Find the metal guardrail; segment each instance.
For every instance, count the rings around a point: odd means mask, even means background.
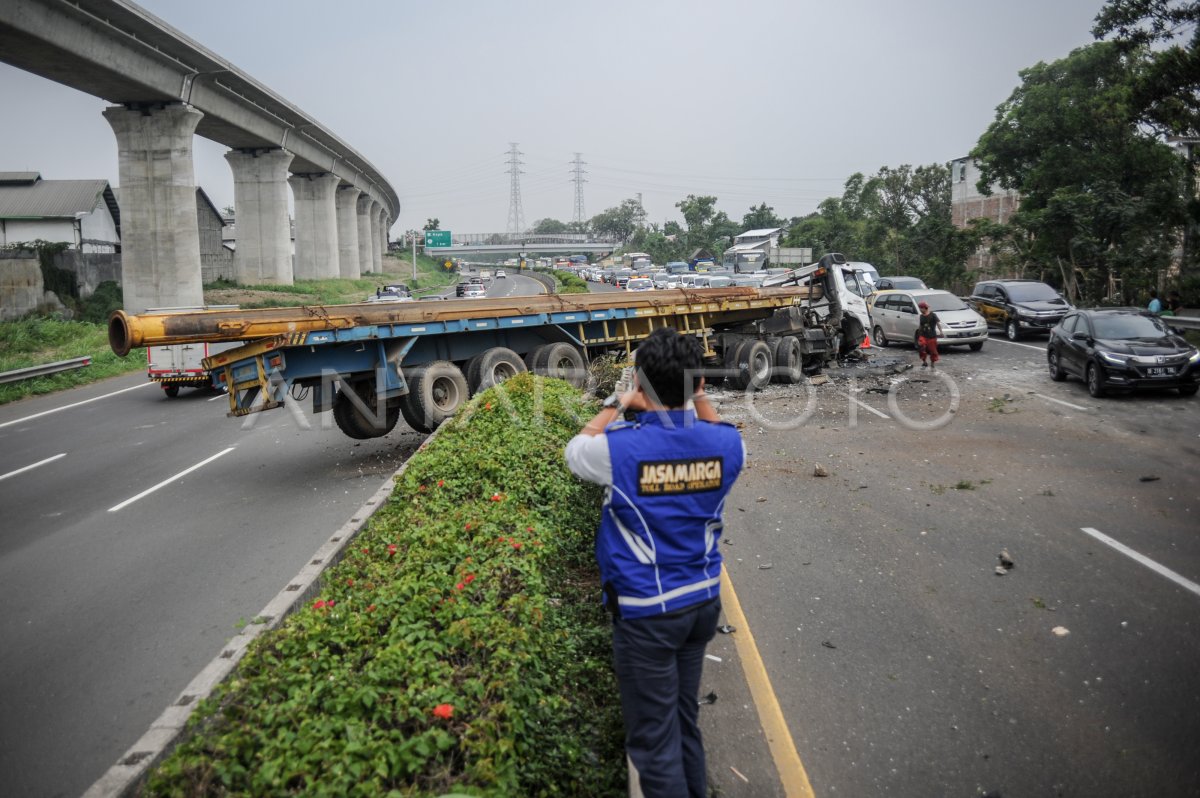
[[[1173,327],[1192,330],[1200,329],[1200,316],[1160,316],[1160,319],[1166,324]]]
[[[5,384],[56,373],[68,370],[82,368],[90,365],[92,360],[91,355],[42,365],[8,371],[0,373],[0,384]]]

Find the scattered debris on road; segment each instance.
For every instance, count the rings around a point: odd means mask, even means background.
[[[735,632],[736,628],[728,624],[725,624],[718,627],[718,631],[723,634],[731,634]]]
[[[774,567],[772,563],[764,563],[757,566],[761,570],[768,570]]]
[[[829,641],[827,639],[826,641],[822,641],[821,645],[827,648],[831,649],[835,649],[838,647]]]
[[[820,375],[809,378],[809,384],[813,386],[817,386],[826,384],[830,382],[830,378],[826,375]]]
[[[828,477],[828,472],[825,467],[820,464],[816,464],[814,467],[813,474],[814,477]]]
[[[698,701],[698,705],[714,704],[717,700],[717,695],[715,692],[711,692],[704,696]]]
[[[1052,631],[1055,635],[1061,637],[1068,635],[1070,633],[1068,629],[1062,626],[1057,626],[1052,629]]]
[[[732,766],[730,766],[730,770],[737,776],[741,779],[746,783],[749,784],[750,782],[748,778],[735,768]]]
[[[1148,482],[1157,481],[1161,479],[1159,476],[1153,475],[1147,475],[1139,477],[1139,482]]]
[[[719,663],[723,662],[722,658],[718,656],[711,654],[705,654],[705,658],[712,661]]]
[[[1002,548],[998,555],[1000,565],[1007,569],[1012,569],[1015,564],[1007,550]]]

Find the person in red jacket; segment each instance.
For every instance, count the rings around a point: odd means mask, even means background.
[[[937,349],[937,335],[943,332],[940,320],[936,314],[932,312],[926,302],[922,301],[917,304],[920,312],[917,334],[917,345],[922,363],[922,368],[936,368],[936,363],[940,358]]]

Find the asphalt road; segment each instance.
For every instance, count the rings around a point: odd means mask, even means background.
[[[1200,401],[1167,393],[1095,401],[1079,382],[1052,383],[1046,374],[1043,340],[1015,343],[993,340],[979,353],[952,351],[941,362],[940,377],[897,369],[917,359],[911,348],[877,351],[870,366],[826,371],[831,381],[808,394],[799,386],[771,386],[748,405],[742,395],[719,395],[722,415],[742,426],[752,462],[726,505],[726,564],[801,760],[817,796],[1196,796],[1200,788],[1200,557]],[[723,796],[782,795],[731,638],[717,636],[702,691],[715,690],[724,698],[702,712],[712,775]],[[1146,565],[1082,530],[1096,530],[1152,561]],[[1016,566],[1002,577],[994,574],[1001,548],[1009,552]],[[893,407],[886,392],[900,378]]]
[[[356,442],[340,433],[328,412],[315,417],[304,402],[242,419],[226,418],[226,397],[186,388],[172,401],[140,374],[0,407],[0,576],[6,610],[0,616],[0,796],[77,796],[115,762],[235,632],[238,624],[253,617],[295,575],[324,540],[356,510],[425,438],[402,425],[384,438]],[[543,290],[537,280],[516,276],[492,282],[489,296],[533,294]]]

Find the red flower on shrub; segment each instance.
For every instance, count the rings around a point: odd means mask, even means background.
[[[469,584],[474,581],[476,575],[472,574],[467,574],[464,579],[462,584]]]
[[[452,718],[454,709],[452,705],[444,703],[437,706],[433,709],[433,715],[438,718],[448,720]]]
[[[374,604],[370,604],[366,609],[367,612],[372,612],[376,609],[376,605]]]
[[[313,609],[317,610],[326,608],[328,606],[324,600],[317,599],[319,600],[314,601],[313,605]]]
[[[528,532],[532,532],[534,531],[534,527],[532,526],[527,526],[526,531]]]
[[[423,484],[418,487],[419,492],[425,492],[427,487]]]
[[[492,404],[489,402],[485,404],[485,409],[491,411],[493,408]]]
[[[389,544],[387,548],[389,556],[395,555],[397,551],[397,544]]]
[[[444,480],[438,480],[437,485],[440,488],[444,486]]]
[[[513,548],[517,550],[521,549],[523,544],[519,541],[517,541],[512,543]]]
[[[363,547],[361,550],[362,553],[369,553],[369,549],[367,547]]]
[[[349,578],[346,580],[347,586],[353,587],[355,583],[353,578]]]
[[[472,526],[470,522],[465,523],[465,530],[469,531],[470,530]]]

